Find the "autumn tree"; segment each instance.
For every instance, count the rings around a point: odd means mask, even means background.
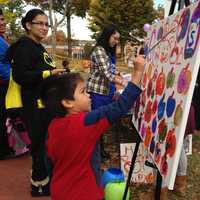
[[[17,39],[23,32],[23,31],[21,28],[21,21],[18,19],[21,19],[22,14],[25,12],[24,7],[25,9],[25,5],[24,5],[22,0],[17,0],[13,1],[9,0],[0,0],[1,7],[3,8],[5,18],[7,23],[8,29],[9,38],[13,41]]]
[[[97,37],[99,31],[103,29],[105,25],[112,24],[116,25],[117,29],[121,32],[121,42],[123,45],[126,40],[137,40],[137,38],[143,38],[145,34],[143,30],[143,25],[146,23],[151,23],[156,17],[156,12],[153,6],[153,0],[97,0],[92,0],[90,6],[89,13],[88,11],[90,24],[89,29],[94,33],[93,38]]]
[[[89,7],[90,1],[91,0],[69,0],[69,2],[66,8],[63,6],[65,1],[66,0],[57,0],[57,3],[54,4],[54,9],[59,13],[66,16],[67,24],[67,37],[68,49],[68,53],[69,57],[71,57],[72,49],[71,29],[71,19],[72,15],[75,15],[83,18],[84,17],[86,16],[86,12]]]

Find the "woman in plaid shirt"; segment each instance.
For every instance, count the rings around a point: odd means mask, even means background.
[[[97,40],[96,44],[91,54],[91,62],[90,75],[87,84],[87,91],[90,95],[92,102],[92,109],[95,109],[101,106],[109,104],[113,101],[113,97],[115,93],[116,87],[115,89],[115,84],[123,85],[123,80],[119,73],[115,70],[116,58],[116,48],[119,42],[120,34],[113,25],[109,25],[111,26],[105,27],[103,31]],[[93,157],[91,162],[96,178],[98,184],[100,184],[101,172],[100,168],[101,160],[101,156],[105,158],[106,154],[103,148],[103,141],[101,137],[101,148],[99,142],[97,142],[96,149],[94,150]]]

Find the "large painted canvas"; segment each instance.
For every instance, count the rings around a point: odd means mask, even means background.
[[[144,143],[145,147],[149,150],[151,156],[154,162],[157,166],[161,174],[169,189],[173,189],[173,187],[183,141],[186,124],[198,71],[200,62],[200,1],[151,26],[147,36],[145,51],[146,53],[146,66],[143,78],[141,84],[143,91],[134,106],[133,118],[133,122]]]

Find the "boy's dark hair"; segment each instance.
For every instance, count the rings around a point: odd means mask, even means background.
[[[41,15],[47,15],[40,9],[33,9],[29,10],[26,14],[25,17],[22,18],[21,22],[22,26],[26,31],[27,33],[28,31],[28,30],[26,26],[26,23],[29,22],[31,23],[34,19],[36,16]]]
[[[0,15],[3,15],[3,12],[1,8],[0,9]]]
[[[111,48],[109,44],[109,40],[111,36],[111,35],[117,32],[118,32],[116,26],[112,25],[107,25],[109,26],[106,26],[103,30],[101,34],[98,38],[97,40],[97,44],[95,45],[99,45],[101,46],[105,49],[109,56],[110,53],[111,56],[115,56],[116,52],[116,46],[112,47]]]
[[[82,77],[81,77],[79,73],[66,73],[68,74],[59,75],[55,75],[51,76],[44,80],[42,85],[41,86],[40,91],[40,95],[43,103],[48,112],[51,116],[52,118],[57,117],[62,117],[67,114],[67,110],[62,106],[61,101],[65,99],[72,100],[74,100],[74,93],[78,83],[84,81]]]

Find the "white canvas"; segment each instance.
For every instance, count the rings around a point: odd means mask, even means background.
[[[146,67],[143,78],[141,83],[143,91],[134,106],[133,118],[133,122],[141,137],[145,146],[149,151],[151,156],[158,168],[169,189],[173,189],[180,153],[183,142],[184,134],[191,102],[200,62],[200,50],[199,46],[200,32],[200,2],[192,5],[157,23],[152,25],[148,33],[146,44],[146,50],[147,54],[146,61]]]

